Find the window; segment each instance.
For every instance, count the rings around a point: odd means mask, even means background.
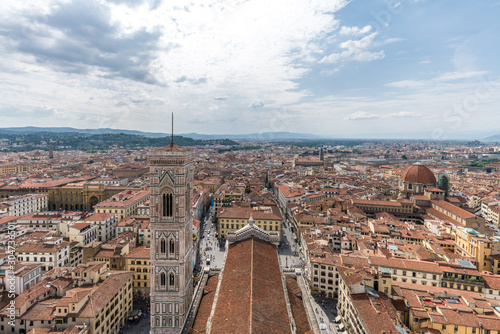
[[[169,249],[170,255],[175,255],[175,243],[173,239],[170,239],[169,244]]]
[[[160,285],[165,286],[166,284],[166,277],[165,273],[162,272],[160,275]]]
[[[165,252],[166,254],[166,244],[165,239],[162,238],[160,242],[160,253],[164,254]]]
[[[169,276],[169,283],[170,287],[172,287],[173,288],[175,284],[175,277],[173,273],[170,273]]]
[[[163,196],[163,216],[168,217],[174,216],[173,215],[173,194],[169,193],[164,193]]]

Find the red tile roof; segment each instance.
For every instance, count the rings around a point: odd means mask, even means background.
[[[276,247],[269,243],[256,239],[251,238],[237,243],[231,244],[228,251],[226,262],[212,325],[212,333],[291,333],[290,320],[288,315],[279,265]]]

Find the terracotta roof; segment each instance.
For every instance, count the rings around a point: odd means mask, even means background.
[[[376,297],[366,294],[361,294],[351,295],[352,303],[368,329],[369,333],[378,334],[391,332],[396,333],[398,332],[394,324],[392,318],[395,322],[398,316],[395,308],[389,299],[381,292],[376,292],[380,297]]]
[[[483,275],[484,283],[485,283],[485,287],[489,289],[499,290],[500,292],[500,275]]]
[[[476,215],[459,207],[452,204],[443,200],[432,200],[432,204],[433,203],[442,208],[451,212],[464,219],[477,217]]]
[[[401,176],[401,180],[407,182],[413,183],[430,184],[436,184],[436,178],[434,174],[428,167],[421,165],[412,165],[404,170]]]
[[[82,317],[89,318],[97,317],[104,308],[108,306],[109,302],[128,281],[133,278],[134,272],[112,271],[103,283],[97,287],[96,286],[94,292],[90,297],[89,295],[89,300],[79,313],[78,317]]]
[[[269,243],[256,239],[251,238],[230,245],[228,251],[219,294],[216,305],[212,326],[212,333],[291,333],[290,322],[287,310],[276,247]]]
[[[171,144],[166,146],[157,148],[152,151],[153,154],[172,152],[188,152],[192,150],[188,148],[176,145],[172,142]]]
[[[150,253],[150,249],[149,247],[141,246],[139,247],[133,248],[128,254],[123,257],[128,258],[132,258],[145,259],[149,259],[151,255]]]

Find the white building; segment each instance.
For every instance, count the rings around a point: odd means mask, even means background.
[[[112,213],[95,213],[91,215],[86,217],[81,221],[93,223],[97,228],[97,241],[104,243],[106,243],[115,236],[116,214]]]
[[[10,216],[25,216],[40,211],[47,210],[48,206],[48,194],[27,194],[29,195],[17,196],[12,196],[7,199],[2,201],[2,207],[1,211]]]
[[[6,290],[4,291],[9,291],[11,284],[10,279],[14,276],[14,286],[15,288],[14,293],[17,295],[21,294],[23,291],[27,290],[33,286],[37,283],[41,281],[41,271],[42,265],[38,263],[16,263],[14,269],[15,270],[10,270],[10,265],[4,264],[0,266],[0,285]]]
[[[63,241],[63,237],[49,237],[42,242],[38,241],[26,242],[17,248],[16,251],[17,261],[33,263],[38,263],[42,265],[42,272],[46,272],[51,270],[56,267],[64,267],[69,265],[70,261],[70,253],[69,242]]]

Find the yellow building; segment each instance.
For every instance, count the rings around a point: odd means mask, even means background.
[[[38,170],[41,164],[37,163],[30,162],[30,163],[5,164],[0,165],[0,175],[7,175],[18,174],[24,172],[29,172],[34,170]]]
[[[500,239],[496,237],[491,238],[484,234],[481,234],[477,231],[471,228],[463,227],[458,227],[456,231],[456,243],[455,252],[461,255],[475,258],[477,262],[477,267],[478,271],[492,271],[493,269],[492,263],[493,263],[491,256],[500,254]]]
[[[282,240],[282,221],[283,219],[277,206],[263,206],[250,208],[240,207],[235,207],[225,207],[220,211],[218,216],[219,228],[220,233],[219,238],[226,238],[227,233],[230,231],[236,231],[248,224],[248,220],[253,217],[255,225],[265,231],[270,231],[279,232],[280,240]]]
[[[115,213],[117,216],[117,220],[120,221],[125,217],[131,215],[135,215],[137,212],[137,207],[144,203],[145,201],[149,199],[150,193],[149,191],[133,190],[128,190],[117,194],[107,200],[95,205],[95,209],[97,213]]]
[[[209,189],[210,192],[214,193],[218,190],[222,183],[222,179],[217,177],[211,177],[204,179],[202,182],[203,188],[205,188]]]
[[[414,203],[409,200],[400,198],[397,201],[393,200],[388,201],[380,200],[372,200],[352,199],[352,204],[356,207],[362,210],[366,213],[387,212],[393,213],[412,214],[414,211]]]
[[[86,323],[90,328],[90,334],[118,333],[122,325],[125,324],[129,315],[132,310],[132,274],[127,272],[112,272],[99,286],[88,289],[76,288],[68,291],[65,296],[55,305],[55,310],[56,326],[65,328],[65,324],[73,325]]]
[[[110,198],[115,195],[128,189],[124,187],[114,186],[109,186],[105,184],[93,182],[78,182],[74,183],[70,183],[60,186],[50,187],[48,191],[49,195],[49,210],[64,210],[68,211],[79,210],[92,210],[95,205]]]
[[[138,247],[133,249],[130,253],[124,256],[126,260],[125,264],[126,270],[134,272],[133,291],[134,296],[148,296],[150,292],[150,247]]]

